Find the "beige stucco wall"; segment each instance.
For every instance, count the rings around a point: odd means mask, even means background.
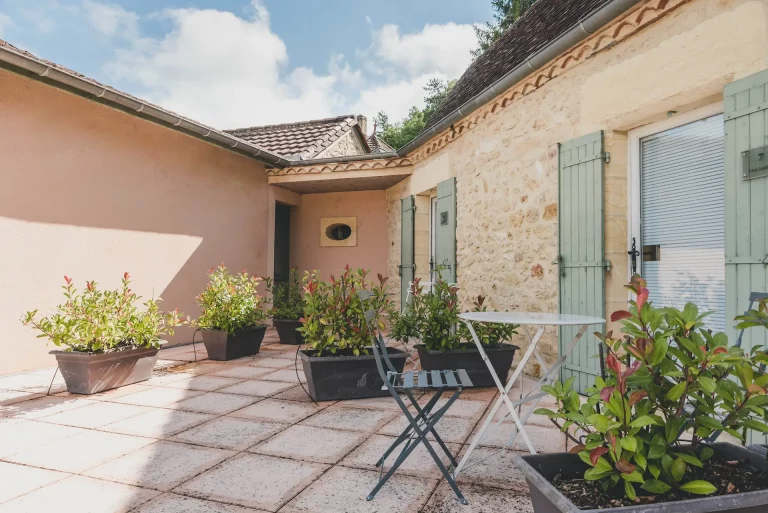
[[[291,247],[290,251],[291,265],[302,271],[316,269],[325,280],[332,274],[338,276],[340,270],[347,264],[354,268],[363,268],[371,270],[373,279],[377,273],[387,275],[387,244],[386,229],[387,225],[385,191],[381,190],[367,191],[308,194],[302,195],[300,207],[291,210]],[[334,217],[357,217],[357,245],[353,247],[320,247],[320,229],[321,219]]]
[[[389,268],[392,275],[400,259],[400,197],[425,191],[450,176],[457,179],[457,233],[458,281],[465,307],[470,307],[469,298],[481,293],[489,296],[490,308],[539,311],[558,311],[558,267],[552,263],[557,255],[558,143],[601,129],[605,131],[605,150],[611,153],[611,163],[605,166],[605,255],[613,264],[613,270],[607,274],[607,314],[621,306],[628,298],[622,286],[627,278],[627,130],[664,118],[668,110],[683,111],[721,99],[723,85],[768,67],[768,3],[761,1],[693,0],[627,39],[599,53],[481,121],[478,125],[424,160],[415,163],[413,176],[387,191],[390,245]],[[552,361],[558,347],[555,329],[545,333],[545,356]]]
[[[267,273],[268,188],[263,167],[257,161],[0,69],[0,317],[3,335],[0,339],[0,375],[55,364],[46,351],[53,349],[18,322],[24,311],[37,308],[45,312],[60,302],[64,274],[69,275],[81,286],[85,280],[95,280],[105,287],[115,287],[126,270],[134,277],[133,289],[143,297],[162,296],[165,307],[195,314],[194,296],[206,285],[206,270],[222,261],[236,270]],[[173,341],[190,341],[191,329],[182,329]]]

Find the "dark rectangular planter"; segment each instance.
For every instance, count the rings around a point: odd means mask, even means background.
[[[562,453],[553,454],[521,455],[514,456],[514,462],[525,476],[528,483],[535,513],[702,513],[719,512],[742,513],[764,513],[768,511],[768,490],[709,497],[704,497],[688,500],[603,509],[581,509],[577,507],[551,484],[550,480],[559,474],[563,479],[581,478],[588,467],[577,454]],[[716,456],[742,461],[758,470],[764,469],[766,465],[765,456],[740,446],[724,443],[712,444],[716,451]]]
[[[461,348],[447,351],[427,350],[425,344],[418,344],[414,346],[418,352],[421,364],[422,370],[454,370],[465,369],[474,387],[494,387],[495,384],[486,364],[474,344],[464,343]],[[510,344],[502,344],[498,347],[484,349],[492,365],[502,384],[506,384],[509,371],[513,361],[515,353],[520,347]]]
[[[357,356],[325,356],[317,357],[314,350],[301,350],[300,355],[307,382],[310,396],[314,401],[357,399],[389,396],[389,392],[381,388],[385,385],[379,374],[373,354]],[[398,373],[402,373],[406,360],[407,354],[397,349],[388,348],[388,356]]]
[[[59,369],[65,381],[68,392],[75,394],[84,394],[88,395],[111,389],[147,380],[151,377],[153,369],[158,357],[158,349],[152,348],[133,348],[119,351],[104,353],[93,353],[54,351],[49,352],[56,357]]]
[[[253,355],[258,353],[266,330],[266,325],[262,325],[241,329],[232,334],[219,330],[201,330],[203,341],[207,351],[209,360],[225,361]]]
[[[295,320],[287,320],[273,319],[273,323],[277,331],[279,338],[281,344],[296,345],[301,345],[303,342],[303,334],[295,329],[302,327],[302,322]]]

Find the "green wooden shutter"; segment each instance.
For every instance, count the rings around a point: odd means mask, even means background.
[[[409,287],[414,278],[415,272],[414,239],[415,201],[413,196],[409,196],[401,200],[401,262],[399,268],[401,280],[401,310],[405,307],[406,300]]]
[[[768,70],[726,85],[724,91],[725,157],[725,251],[726,273],[726,330],[733,344],[739,334],[735,328],[734,317],[744,312],[748,305],[750,293],[768,291],[768,241],[768,176],[744,179],[743,152],[768,145]],[[746,350],[768,343],[766,330],[752,328],[745,331],[741,346]],[[748,439],[749,443],[766,443],[766,436],[752,432]]]
[[[437,184],[437,213],[435,243],[435,265],[444,267],[440,274],[442,279],[450,283],[456,283],[456,181],[454,177]]]
[[[560,313],[604,317],[604,274],[607,264],[604,260],[603,169],[604,156],[602,130],[570,141],[559,144],[559,261],[560,267],[559,290],[559,309]],[[561,369],[561,380],[575,377],[574,389],[581,393],[593,385],[595,376],[600,375],[599,345],[591,330],[582,337],[572,354]],[[579,326],[566,326],[559,329],[559,344],[561,354],[579,330]]]

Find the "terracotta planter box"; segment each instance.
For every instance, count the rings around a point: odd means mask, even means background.
[[[201,330],[204,344],[210,360],[225,361],[253,355],[258,353],[266,330],[266,325],[260,325],[239,330],[232,334],[219,330]]]
[[[551,484],[550,480],[559,474],[563,479],[580,478],[588,467],[577,454],[562,453],[553,454],[521,455],[514,456],[515,464],[525,476],[529,486],[534,513],[711,513],[718,512],[741,513],[765,513],[768,509],[768,490],[698,498],[687,500],[602,509],[581,509],[577,507]],[[742,447],[726,443],[717,443],[712,445],[716,452],[715,458],[727,455],[728,459],[738,460],[742,461],[758,470],[764,469],[766,465],[766,456]]]
[[[418,344],[414,346],[418,352],[421,364],[422,370],[454,370],[465,369],[474,387],[496,387],[493,378],[475,345],[471,343],[464,343],[461,348],[447,351],[428,350],[424,344]],[[502,384],[506,384],[509,371],[513,362],[515,352],[520,348],[510,344],[502,344],[498,347],[484,349],[492,365]]]
[[[67,387],[68,392],[75,394],[84,394],[88,395],[111,389],[147,380],[151,377],[153,369],[158,357],[158,349],[150,348],[135,348],[106,353],[92,353],[57,351],[49,352],[56,357],[59,368]]]
[[[384,383],[379,374],[373,354],[358,356],[327,356],[317,357],[314,350],[301,350],[300,356],[307,381],[309,395],[315,401],[357,399],[390,396],[386,389],[382,390]],[[394,348],[388,348],[388,357],[398,373],[402,372],[406,361],[407,353]]]
[[[273,323],[277,331],[279,338],[281,344],[294,345],[299,345],[303,343],[303,334],[295,330],[303,325],[301,322],[296,320],[287,320],[273,319]]]

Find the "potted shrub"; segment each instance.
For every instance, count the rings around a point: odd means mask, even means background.
[[[303,341],[301,333],[297,329],[301,327],[301,319],[304,314],[304,302],[301,292],[301,281],[297,269],[290,269],[289,279],[287,283],[267,281],[268,289],[272,297],[272,305],[271,314],[273,323],[277,331],[281,344],[301,345]]]
[[[114,290],[99,290],[95,281],[86,282],[86,288],[82,292],[76,289],[71,278],[65,276],[64,294],[66,302],[58,306],[55,313],[45,316],[38,316],[38,310],[27,312],[22,322],[40,332],[37,338],[48,338],[54,345],[63,349],[50,351],[55,356],[69,393],[90,394],[150,379],[156,361],[162,337],[173,334],[174,328],[182,324],[181,314],[177,310],[167,313],[159,311],[160,298],[146,301],[141,309],[137,306],[140,299],[130,288],[130,274],[124,273],[121,288]]]
[[[374,309],[377,313],[376,321],[382,329],[394,309],[394,304],[388,291],[387,278],[378,275],[378,285],[366,279],[368,272],[360,269],[353,271],[347,265],[338,279],[332,276],[330,282],[320,281],[316,273],[307,273],[304,288],[304,312],[303,325],[300,329],[307,347],[299,353],[308,384],[309,395],[316,401],[366,398],[387,396],[388,392],[382,389],[383,383],[377,369],[371,346],[373,333],[368,329],[364,314],[367,309]],[[406,353],[394,348],[388,348],[389,357],[398,372],[402,372],[406,359]],[[361,290],[370,290],[374,296],[364,304],[357,295]]]
[[[655,309],[649,301],[645,281],[635,276],[629,287],[636,295],[628,311],[614,312],[612,320],[621,322],[624,338],[596,334],[606,344],[608,379],[598,379],[585,403],[571,388],[572,379],[545,388],[557,400],[557,410],[537,409],[536,413],[548,416],[577,444],[570,453],[518,456],[515,461],[528,480],[535,512],[571,512],[612,508],[619,512],[768,512],[768,479],[765,456],[733,444],[708,442],[711,436],[723,431],[743,441],[747,429],[768,432],[766,417],[768,376],[762,368],[768,357],[761,347],[748,352],[729,346],[727,336],[704,329],[702,320],[705,316],[690,302],[682,311],[672,308]]]
[[[206,288],[196,299],[201,313],[193,324],[201,330],[203,340],[209,359],[224,361],[257,354],[265,333],[267,316],[264,310],[265,299],[257,292],[262,279],[245,271],[238,274],[232,274],[222,265],[208,270],[209,282]]]
[[[475,387],[490,387],[495,386],[492,376],[474,343],[466,325],[458,319],[459,312],[458,289],[439,278],[429,291],[425,293],[418,278],[412,283],[410,294],[411,300],[408,306],[401,314],[397,315],[390,336],[402,342],[415,338],[422,342],[413,346],[418,350],[422,370],[465,369]],[[477,323],[473,326],[497,375],[505,383],[518,346],[502,343],[516,333],[517,326],[504,324],[488,323]],[[486,311],[485,298],[479,295],[474,304],[474,311]]]

